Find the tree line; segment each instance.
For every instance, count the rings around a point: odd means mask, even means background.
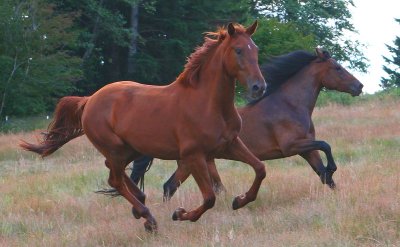
[[[0,116],[10,115],[21,116],[31,115],[51,111],[59,98],[65,95],[89,95],[108,83],[121,80],[132,80],[147,84],[164,85],[174,80],[182,70],[187,57],[197,46],[202,44],[204,32],[216,30],[220,26],[233,22],[249,25],[255,19],[259,19],[259,28],[253,39],[260,48],[259,60],[263,63],[268,57],[300,49],[313,51],[316,46],[321,46],[330,51],[337,60],[349,63],[352,68],[365,71],[367,66],[365,58],[361,52],[362,44],[357,41],[345,39],[344,32],[355,32],[349,10],[353,0],[310,0],[306,1],[292,0],[238,0],[234,1],[218,0],[26,0],[1,0],[0,5]]]
[[[391,54],[391,58],[383,56],[384,60],[387,64],[383,66],[383,70],[387,73],[387,77],[382,77],[381,80],[381,87],[385,89],[396,87],[396,88],[400,88],[400,37],[396,35],[393,46],[389,45],[386,45],[388,50]],[[399,25],[400,23],[400,19],[395,19],[395,20]]]

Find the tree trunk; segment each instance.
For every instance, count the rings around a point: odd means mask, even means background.
[[[91,55],[95,46],[95,42],[98,34],[100,18],[100,14],[98,13],[96,17],[92,33],[91,41],[82,58],[82,63],[84,63]],[[99,4],[99,9],[103,4],[104,0],[101,0]]]
[[[5,84],[4,89],[2,96],[2,98],[0,106],[0,116],[2,116],[4,107],[5,105],[5,101],[7,94],[7,90],[10,83],[16,71],[20,65],[22,65],[22,63],[20,64],[17,64],[17,54],[14,59],[14,63],[13,68]]]
[[[134,56],[136,55],[137,51],[137,45],[138,31],[139,11],[139,0],[138,2],[132,5],[131,8],[130,28],[132,33],[132,37],[130,43],[128,55],[127,72],[128,75],[130,76],[134,73],[135,69],[135,65]]]

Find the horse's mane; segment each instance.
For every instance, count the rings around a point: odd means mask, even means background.
[[[184,67],[184,71],[180,74],[177,80],[186,85],[194,85],[198,80],[199,75],[198,74],[202,65],[203,65],[207,58],[212,52],[228,35],[227,28],[221,27],[215,32],[205,32],[204,42],[202,46],[198,46],[192,54],[187,58],[187,62]],[[235,24],[235,33],[243,33],[247,30],[243,26],[239,24]]]
[[[303,68],[308,65],[318,56],[306,51],[299,50],[286,54],[270,58],[268,62],[261,65],[260,69],[266,80],[268,84],[265,94],[259,99],[251,102],[250,101],[249,105],[253,105],[274,92],[283,84]]]

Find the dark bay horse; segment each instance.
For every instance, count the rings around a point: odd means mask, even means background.
[[[316,55],[302,51],[298,51],[274,58],[271,62],[261,66],[262,73],[268,76],[268,86],[266,94],[260,99],[242,108],[237,108],[242,119],[242,128],[239,136],[252,153],[262,160],[267,160],[283,158],[295,155],[299,155],[304,158],[318,175],[323,183],[328,184],[330,188],[334,188],[335,184],[332,177],[337,168],[332,155],[330,145],[324,141],[316,140],[314,125],[311,118],[316,101],[321,89],[325,88],[349,93],[353,96],[358,96],[362,91],[363,85],[351,74],[333,59],[327,51],[316,49]],[[189,175],[188,170],[180,167],[164,185],[164,199],[169,199],[180,185]],[[209,161],[209,170],[216,190],[224,189],[214,163]],[[323,151],[327,158],[327,167],[324,166],[318,150]],[[229,154],[223,152],[216,155],[220,158],[232,158]]]
[[[89,97],[65,97],[61,99],[56,108],[53,121],[49,126],[43,141],[38,144],[20,143],[22,148],[35,152],[44,157],[52,153],[70,140],[85,134],[98,151],[103,154],[106,159],[105,163],[110,171],[108,182],[114,188],[132,204],[132,212],[136,218],[145,218],[145,230],[153,231],[157,229],[156,221],[145,204],[145,196],[125,173],[125,168],[130,162],[144,154],[163,159],[180,160],[181,166],[193,175],[203,195],[203,204],[196,209],[187,212],[181,207],[173,213],[173,220],[198,220],[204,212],[215,204],[215,196],[206,163],[212,162],[217,152],[230,153],[235,158],[251,165],[256,174],[253,184],[248,192],[234,199],[235,209],[243,206],[255,199],[262,181],[266,175],[264,164],[255,157],[245,146],[238,136],[241,126],[240,117],[234,105],[234,89],[236,79],[246,86],[253,99],[260,98],[266,90],[266,84],[258,65],[258,49],[251,38],[257,27],[257,21],[249,27],[245,28],[240,25],[229,24],[226,28],[214,33],[208,33],[204,43],[189,58],[184,70],[175,81],[167,86],[151,86],[128,81],[116,82],[105,86]]]

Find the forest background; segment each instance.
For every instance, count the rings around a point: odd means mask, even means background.
[[[312,52],[317,46],[325,48],[340,62],[344,62],[353,70],[366,71],[368,62],[361,52],[362,43],[352,40],[347,40],[344,33],[356,32],[351,22],[349,7],[353,5],[352,0],[325,1],[311,0],[307,1],[289,0],[258,0],[218,1],[204,0],[200,1],[188,0],[51,0],[2,0],[0,4],[0,116],[2,120],[7,116],[32,116],[52,112],[58,99],[66,95],[89,95],[108,83],[123,80],[131,80],[147,84],[164,85],[173,81],[182,70],[188,56],[194,51],[195,47],[202,44],[205,32],[214,30],[230,22],[236,22],[247,25],[257,19],[260,23],[254,40],[260,48],[260,63],[264,62],[270,57],[301,49]],[[237,95],[240,102],[240,88]]]

